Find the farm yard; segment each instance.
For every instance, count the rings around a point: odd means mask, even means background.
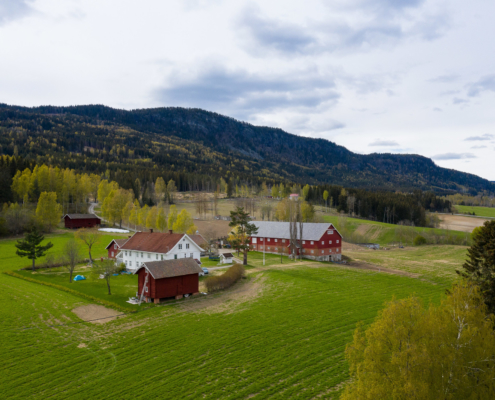
[[[0,296],[3,306],[0,312],[3,323],[0,332],[1,353],[10,355],[0,368],[2,393],[7,398],[146,398],[159,392],[164,399],[187,398],[225,399],[258,398],[302,399],[313,398],[338,398],[342,383],[348,379],[348,367],[343,353],[359,320],[369,324],[392,296],[402,298],[414,293],[426,301],[437,303],[455,278],[455,270],[461,267],[466,250],[465,246],[428,246],[390,250],[370,250],[345,243],[344,254],[351,258],[348,265],[322,263],[306,260],[291,261],[285,256],[267,254],[263,265],[263,253],[250,252],[246,278],[228,290],[193,299],[186,299],[143,308],[137,313],[114,312],[107,323],[95,324],[82,322],[75,312],[82,309],[90,313],[96,305],[84,297],[0,273]],[[112,282],[115,294],[110,296],[89,285],[91,280],[69,284],[63,269],[46,272],[15,271],[26,277],[58,284],[119,304],[128,295],[135,295],[134,276],[117,276]],[[0,241],[0,271],[16,270],[27,265],[26,260],[15,256],[13,240]],[[56,252],[71,234],[50,237]],[[94,255],[104,255],[107,242],[103,239]]]

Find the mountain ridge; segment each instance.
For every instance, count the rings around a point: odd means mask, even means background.
[[[373,153],[365,155],[354,153],[344,147],[326,139],[297,136],[278,128],[258,126],[216,113],[199,109],[174,107],[127,110],[122,110],[100,105],[69,106],[65,107],[53,106],[25,107],[0,104],[0,127],[7,128],[8,121],[20,123],[30,121],[42,127],[43,135],[69,118],[71,127],[57,131],[66,137],[70,137],[73,130],[81,128],[81,124],[105,130],[128,128],[141,134],[140,138],[151,146],[152,140],[169,140],[176,138],[190,146],[193,142],[202,148],[201,152],[214,151],[216,160],[227,158],[221,161],[226,165],[237,164],[237,158],[244,163],[244,170],[251,167],[257,171],[263,170],[265,165],[272,169],[272,176],[265,174],[267,178],[294,181],[301,183],[331,183],[372,189],[403,190],[420,189],[438,191],[468,191],[472,193],[483,191],[494,191],[495,185],[489,181],[472,174],[439,167],[429,158],[414,154]],[[151,154],[158,164],[159,154]]]

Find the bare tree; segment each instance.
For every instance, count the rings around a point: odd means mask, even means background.
[[[69,271],[70,276],[69,278],[69,282],[72,282],[72,276],[77,263],[81,261],[81,253],[79,244],[75,239],[71,239],[65,243],[63,247],[63,252],[62,252],[64,264],[65,268]]]
[[[101,236],[101,232],[96,228],[86,229],[88,228],[83,228],[76,231],[75,234],[76,239],[80,240],[88,247],[89,257],[90,264],[94,264],[93,263],[91,252],[92,246],[96,244],[100,240]]]
[[[99,276],[103,276],[107,284],[108,291],[108,295],[112,295],[111,294],[110,280],[113,274],[118,272],[120,270],[120,266],[117,265],[114,260],[109,259],[105,260],[102,259],[100,262],[95,263],[92,268],[93,273]]]

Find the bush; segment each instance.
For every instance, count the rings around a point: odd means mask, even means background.
[[[420,235],[417,235],[414,239],[413,244],[416,246],[418,246],[426,244],[427,242],[426,238]]]
[[[206,288],[208,292],[225,289],[231,286],[243,277],[245,276],[245,270],[242,264],[235,264],[227,270],[224,274],[217,276],[213,276],[209,277],[204,281]]]

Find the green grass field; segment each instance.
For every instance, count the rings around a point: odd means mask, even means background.
[[[351,233],[359,229],[366,237],[367,241],[380,244],[381,245],[388,245],[391,243],[398,242],[397,232],[398,226],[393,224],[389,224],[375,221],[364,220],[350,217],[346,219]],[[413,227],[412,228],[417,235],[426,235],[451,236],[455,241],[464,242],[469,238],[469,235],[465,232],[435,228]],[[324,216],[324,221],[334,224],[334,226],[338,226],[339,216]],[[414,235],[407,240],[407,244],[411,244]]]
[[[264,268],[261,253],[249,253],[250,268],[248,278],[225,292],[156,306],[102,325],[84,323],[70,310],[90,302],[81,297],[0,273],[0,319],[0,352],[4,356],[0,371],[1,398],[68,399],[136,399],[154,397],[166,399],[268,399],[285,399],[338,398],[342,383],[349,378],[344,350],[358,321],[369,324],[392,296],[402,298],[414,293],[428,302],[437,303],[454,279],[454,270],[462,264],[465,247],[426,246],[397,253],[390,251],[354,250],[351,256],[396,269],[413,270],[427,279],[417,279],[325,263],[290,261],[285,257],[280,265],[280,256],[267,254]],[[14,270],[27,263],[11,258],[13,242],[5,241],[0,249],[0,270]],[[63,235],[51,240],[60,245],[68,238]],[[62,280],[67,276],[54,274],[50,279]],[[123,287],[132,284],[124,280],[136,277],[122,277]],[[38,279],[48,279],[49,275],[35,274]]]
[[[456,205],[455,208],[456,208],[458,213],[465,213],[465,214],[474,212],[476,216],[495,218],[495,208],[491,207],[466,206]]]

